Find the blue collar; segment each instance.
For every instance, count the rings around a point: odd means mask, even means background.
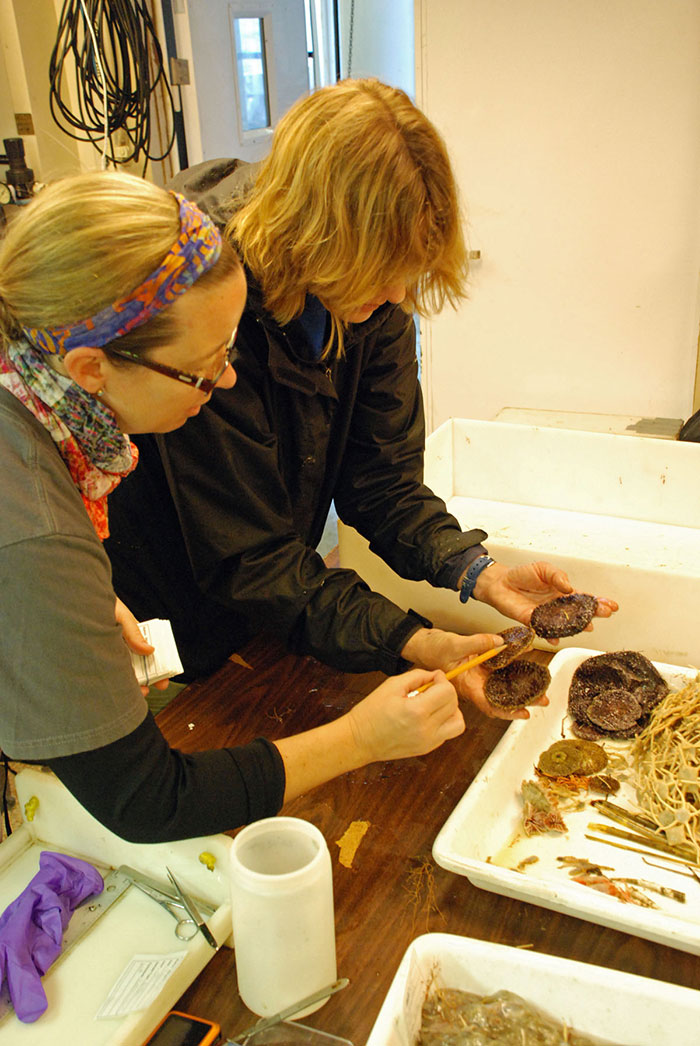
[[[328,312],[317,297],[307,294],[305,306],[303,311],[296,321],[302,328],[305,334],[312,352],[315,359],[320,359],[325,344]]]

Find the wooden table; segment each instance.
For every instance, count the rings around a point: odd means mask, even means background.
[[[466,708],[467,731],[426,757],[373,765],[340,778],[287,805],[283,813],[311,820],[324,834],[332,856],[336,920],[338,975],[349,978],[351,984],[308,1019],[314,1027],[348,1038],[357,1046],[365,1043],[404,951],[412,939],[425,932],[449,932],[536,950],[693,987],[700,987],[700,958],[638,938],[473,887],[466,878],[444,871],[431,860],[431,848],[437,833],[508,725]],[[382,674],[347,675],[306,657],[290,655],[268,638],[259,638],[239,653],[244,664],[230,662],[206,681],[191,684],[158,715],[158,722],[170,743],[186,751],[243,743],[261,734],[273,739],[308,729],[342,713],[383,679]],[[218,1021],[230,1038],[256,1020],[238,998],[233,950],[221,949],[181,999],[177,1008]],[[336,842],[355,819],[371,823],[349,869],[339,864]]]

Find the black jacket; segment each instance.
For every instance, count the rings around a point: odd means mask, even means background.
[[[238,332],[235,388],[216,391],[208,404],[182,428],[164,436],[136,438],[142,454],[138,469],[110,496],[110,540],[105,544],[113,564],[115,590],[138,617],[170,617],[188,677],[211,671],[256,631],[269,630],[284,638],[291,648],[351,672],[378,669],[391,673],[405,668],[399,651],[423,620],[371,590],[352,570],[328,569],[316,551],[332,500],[341,519],[361,531],[373,548],[399,575],[440,585],[454,578],[454,559],[487,537],[481,529],[463,533],[440,499],[423,484],[424,423],[412,318],[395,306],[383,306],[364,323],[348,327],[344,358],[327,364],[314,359],[301,325],[294,321],[282,329],[263,306],[259,289],[250,278],[248,301]],[[180,191],[197,200],[204,179],[210,208],[214,209],[211,171],[223,170],[219,161],[186,171]]]

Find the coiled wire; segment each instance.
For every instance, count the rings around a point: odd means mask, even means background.
[[[53,119],[66,134],[79,141],[90,141],[102,154],[104,167],[108,159],[115,165],[143,161],[144,174],[148,163],[162,161],[172,151],[175,135],[173,98],[163,65],[163,55],[151,16],[144,0],[65,0],[60,17],[56,43],[50,58],[50,105]],[[153,110],[157,113],[155,92],[161,82],[165,109],[164,124],[171,130],[167,146],[160,155],[152,152]],[[74,83],[75,112],[65,96],[70,78]],[[114,131],[124,132],[117,156]]]

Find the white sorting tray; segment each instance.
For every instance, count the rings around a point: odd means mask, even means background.
[[[534,778],[534,767],[541,752],[561,737],[567,711],[569,685],[576,666],[597,651],[572,648],[558,653],[549,664],[553,682],[548,690],[549,706],[530,709],[531,719],[512,722],[439,833],[433,845],[433,857],[440,866],[467,877],[476,886],[623,931],[700,955],[700,882],[644,863],[641,856],[584,838],[590,822],[606,822],[602,814],[587,803],[583,812],[563,814],[568,834],[551,832],[526,838],[522,832],[521,781]],[[603,894],[590,887],[573,882],[557,860],[558,856],[582,857],[615,869],[608,875],[642,878],[686,892],[686,904],[649,893],[660,909],[643,908]],[[697,675],[695,671],[655,662],[655,666],[675,690]],[[612,800],[622,806],[631,806],[631,789],[627,783]],[[520,871],[513,870],[524,857],[536,855],[539,860]],[[630,743],[604,741],[606,750],[621,749]],[[573,736],[565,725],[564,736]]]
[[[49,1008],[36,1022],[24,1024],[11,1012],[0,1023],[0,1041],[5,1046],[56,1046],[71,1043],[95,1046],[139,1046],[215,954],[201,934],[186,943],[175,937],[175,920],[156,903],[132,886],[105,912],[43,978]],[[33,796],[39,800],[33,820],[24,824],[0,845],[0,912],[20,893],[38,870],[41,850],[61,851],[110,868],[126,864],[158,880],[166,880],[165,865],[169,866],[184,889],[217,909],[206,921],[219,943],[229,939],[231,931],[228,868],[231,840],[225,834],[162,844],[131,844],[119,838],[94,820],[51,773],[25,768],[16,777],[17,793],[22,809]],[[149,1008],[122,1018],[95,1020],[95,1015],[113,984],[134,954],[168,954],[185,951],[186,956]],[[199,861],[199,853],[210,852],[217,861],[212,872]]]
[[[596,966],[456,935],[428,933],[414,940],[406,951],[368,1039],[367,1046],[414,1046],[417,1040],[421,1009],[429,984],[487,994],[504,989],[512,991],[577,1029],[623,1046],[658,1046],[667,1042],[677,1046],[697,1046],[700,1023],[700,991]]]
[[[700,663],[700,635],[694,611],[700,577],[700,444],[491,421],[451,419],[426,439],[425,481],[444,501],[463,529],[480,528],[490,534],[485,543],[491,556],[509,567],[544,559],[567,572],[573,585],[580,590],[619,601],[620,611],[610,619],[596,619],[593,632],[562,640],[561,647],[588,647],[605,650],[639,649],[653,659],[673,664]],[[372,551],[362,535],[339,524],[340,566],[354,569],[376,591],[383,593],[404,610],[412,608],[432,620],[436,627],[462,632],[496,632],[514,623],[490,607],[472,599],[463,607],[456,592],[401,578]],[[538,639],[537,645],[551,651],[551,645]]]

